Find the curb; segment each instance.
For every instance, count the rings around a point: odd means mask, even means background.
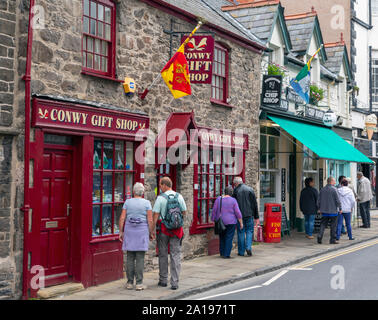
[[[372,237],[354,242],[350,244],[346,244],[342,246],[334,248],[327,249],[321,252],[300,257],[293,260],[275,265],[264,267],[254,271],[246,273],[240,276],[235,276],[231,278],[224,280],[213,282],[209,284],[194,288],[188,289],[180,293],[160,298],[162,300],[177,300],[182,299],[189,296],[201,293],[230,284],[265,274],[302,262],[309,259],[346,248],[362,243],[376,239],[378,239],[378,235]]]

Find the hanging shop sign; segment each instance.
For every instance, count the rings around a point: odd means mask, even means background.
[[[323,120],[324,118],[325,112],[309,106],[306,106],[305,109],[305,116],[309,118],[320,120]]]
[[[304,105],[303,100],[292,88],[288,87],[287,88],[287,100],[296,104],[299,104]]]
[[[283,168],[281,170],[281,202],[285,202],[286,200],[286,170],[287,169]]]
[[[104,109],[98,110],[96,108],[79,105],[35,99],[33,103],[32,125],[40,127],[70,130],[76,130],[90,132],[97,132],[121,135],[134,135],[136,134],[145,135],[147,130],[149,126],[149,120],[147,117]]]
[[[262,96],[262,104],[276,108],[280,108],[281,104],[281,98],[282,80],[282,76],[276,75],[264,75],[263,77]]]
[[[333,127],[337,122],[337,117],[335,113],[333,111],[329,110],[326,112],[325,113],[323,118],[323,122],[326,126],[330,127]]]
[[[375,114],[371,114],[366,117],[365,125],[366,133],[367,131],[368,140],[371,140],[373,136],[374,133],[377,132],[377,118]]]
[[[184,53],[189,65],[190,83],[210,84],[212,81],[212,66],[214,54],[214,38],[209,35],[205,36],[193,36],[188,43],[185,48],[185,53]],[[186,40],[187,36],[183,36],[181,40],[181,44]],[[219,74],[223,74],[227,71],[223,69],[224,70],[218,70]],[[219,61],[219,65],[225,67],[225,62]]]

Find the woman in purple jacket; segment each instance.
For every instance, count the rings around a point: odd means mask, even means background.
[[[225,195],[217,198],[214,204],[211,217],[212,221],[216,221],[220,216],[223,222],[226,227],[225,231],[219,235],[220,241],[220,256],[223,258],[232,258],[230,257],[232,246],[232,242],[234,235],[237,222],[239,220],[241,230],[243,227],[242,216],[237,202],[235,198],[231,197],[233,193],[233,188],[229,186],[225,188]]]

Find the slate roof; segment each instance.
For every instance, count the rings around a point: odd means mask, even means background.
[[[338,75],[340,73],[341,67],[343,63],[344,53],[344,46],[345,45],[341,44],[340,45],[330,46],[325,46],[326,53],[328,58],[325,64],[326,67],[334,73]]]
[[[278,8],[278,5],[265,5],[267,6],[237,8],[237,7],[233,10],[228,12],[228,14],[235,18],[246,28],[266,43],[269,39],[274,25],[274,20],[276,16]]]
[[[240,23],[229,14],[221,10],[221,7],[230,5],[230,2],[225,0],[164,0],[166,3],[179,8],[188,12],[194,15],[204,18],[208,22],[219,27],[246,39],[254,42],[261,46],[264,46],[264,44],[258,37],[248,30]]]
[[[311,16],[307,16],[302,18],[293,19],[289,19],[285,18],[287,26],[290,36],[292,44],[292,51],[296,52],[307,51],[313,33],[316,16],[315,15]]]
[[[332,79],[337,80],[338,78],[338,74],[333,73],[333,72],[321,64],[320,65],[320,71],[322,75]]]

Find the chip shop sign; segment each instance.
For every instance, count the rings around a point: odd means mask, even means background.
[[[262,98],[262,104],[280,108],[281,104],[281,96],[282,80],[282,76],[274,75],[264,75],[263,77]]]
[[[144,129],[148,129],[149,125],[149,121],[147,117],[131,114],[102,109],[98,110],[92,107],[47,101],[37,99],[33,101],[33,111],[32,120],[33,126],[52,128],[58,129],[75,130],[90,132],[97,132],[121,135],[135,135],[138,131],[138,134],[145,135]]]
[[[214,38],[211,36],[193,36],[188,43],[185,48],[185,55],[189,66],[190,82],[193,83],[210,84],[212,80],[212,67],[214,52]],[[182,37],[182,42],[184,42],[187,36]]]

